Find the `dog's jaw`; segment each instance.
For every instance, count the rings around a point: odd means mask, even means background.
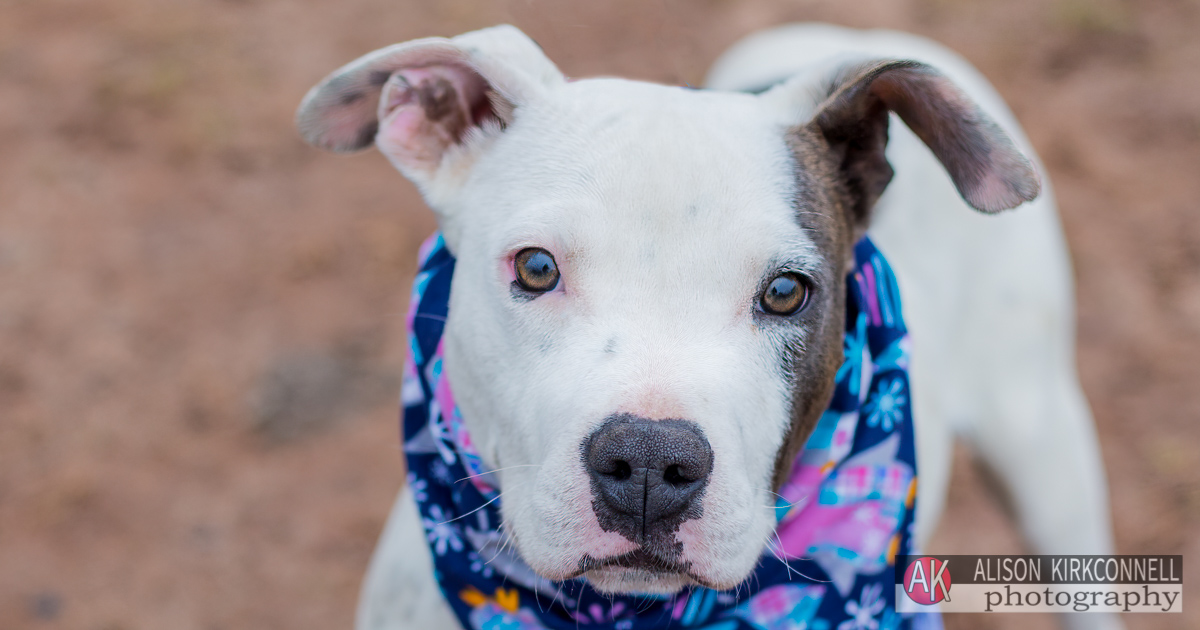
[[[583,576],[600,593],[617,595],[633,593],[659,595],[670,595],[690,586],[694,586],[699,584],[696,580],[684,573],[665,573],[639,568],[607,567],[584,572]]]

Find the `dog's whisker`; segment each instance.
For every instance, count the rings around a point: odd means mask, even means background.
[[[540,612],[545,612],[545,608],[542,607],[540,600],[540,590],[535,588],[536,589],[532,589],[534,600]]]
[[[515,545],[514,538],[508,532],[509,528],[507,522],[502,519],[497,528],[497,533],[502,535],[501,540],[501,544],[495,553],[491,558],[484,562],[485,565],[489,565],[498,557],[503,554],[509,549],[510,545]]]
[[[791,570],[785,558],[781,556],[779,552],[775,549],[772,546],[768,545],[768,549],[774,558],[784,564],[787,569],[790,577]]]
[[[522,465],[514,465],[482,472],[466,476],[455,481],[454,483],[460,483],[467,480],[483,476],[497,473],[502,471],[525,467],[536,467],[540,468],[542,464],[524,464]]]
[[[785,567],[790,577],[793,572],[803,577],[801,573],[793,569],[788,562],[786,558],[782,553],[782,549],[783,543],[777,531],[772,533],[779,544],[778,549],[775,545],[768,543],[767,547],[775,558],[781,562]]]
[[[789,509],[807,500],[810,495],[806,495],[793,502],[789,502],[786,497],[772,490],[767,490],[767,493],[773,495],[781,499],[786,503],[782,504],[763,506],[767,509],[776,510],[785,505]]]
[[[563,593],[563,585],[560,581],[557,586],[555,595],[552,599],[547,608],[552,608],[556,602]],[[540,600],[538,600],[539,606],[540,610]],[[546,612],[543,609],[542,612]]]
[[[500,491],[496,496],[482,505],[466,513],[438,524],[447,524],[467,517],[485,508],[489,505],[499,500],[504,493]]]
[[[513,539],[505,531],[502,540],[501,545],[492,558],[486,561],[485,564],[489,564],[501,555],[505,553],[509,546],[513,544]]]
[[[783,542],[776,530],[773,534],[779,545],[779,552],[772,546],[768,545],[768,548],[771,549],[773,555],[783,563],[787,569],[789,575],[793,572],[797,575],[805,579],[815,582],[821,582],[826,583],[830,580],[821,580],[815,577],[806,575],[800,571],[792,567],[782,555]]]
[[[761,506],[770,510],[776,510],[782,507],[785,507],[789,509],[806,501],[810,497],[806,496],[792,502],[786,502],[781,504]]]
[[[576,598],[576,608],[575,612],[574,619],[576,623],[576,630],[578,630],[580,625],[580,611],[582,603],[582,597],[578,597],[580,598]]]

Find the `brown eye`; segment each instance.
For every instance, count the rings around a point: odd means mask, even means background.
[[[559,280],[560,275],[553,257],[548,251],[540,248],[527,248],[519,252],[514,259],[514,269],[516,280],[520,287],[528,291],[540,293],[549,291],[555,288]]]
[[[784,316],[793,314],[798,311],[806,304],[808,297],[808,286],[798,275],[791,273],[785,273],[774,278],[769,284],[762,296],[760,302],[762,308],[765,312],[776,315]]]

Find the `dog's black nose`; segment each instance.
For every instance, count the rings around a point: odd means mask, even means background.
[[[594,511],[602,528],[608,531],[617,531],[632,541],[644,544],[655,538],[657,547],[669,541],[658,539],[667,534],[672,536],[678,524],[700,515],[699,498],[712,471],[713,453],[709,443],[696,423],[679,419],[652,420],[626,414],[612,417],[588,437],[583,446],[583,458],[592,482]]]

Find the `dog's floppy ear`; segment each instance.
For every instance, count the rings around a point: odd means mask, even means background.
[[[400,171],[424,188],[432,183],[444,165],[470,156],[474,148],[512,121],[514,110],[565,79],[530,38],[513,26],[503,25],[448,38],[426,38],[398,44],[369,53],[332,73],[309,91],[297,111],[296,122],[302,137],[314,146],[340,152],[358,151],[375,143]]]
[[[947,170],[961,196],[974,208],[985,213],[995,213],[1035,199],[1040,191],[1040,180],[1031,162],[1020,152],[1005,132],[952,82],[926,64],[913,61],[879,60],[842,67],[827,84],[828,96],[818,107],[807,127],[824,138],[840,163],[841,173],[852,196],[854,219],[864,230],[871,209],[892,177],[892,170],[885,157],[889,111],[897,114],[924,142]]]

